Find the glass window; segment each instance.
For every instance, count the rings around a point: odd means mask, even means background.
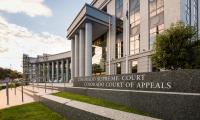
[[[159,34],[164,31],[164,0],[149,0],[149,12],[150,20],[149,18],[150,22],[150,29],[149,31],[150,37],[149,41],[150,51],[153,47],[153,45],[157,34]]]
[[[116,54],[116,58],[120,58],[123,57],[123,21],[119,19],[117,19],[116,24],[117,22],[116,36],[116,44],[115,48]]]
[[[151,17],[155,16],[164,11],[164,0],[149,0],[149,5],[150,17]]]
[[[122,20],[123,14],[123,0],[116,0],[116,16],[117,18],[121,18]]]
[[[150,29],[150,49],[154,48],[153,47],[153,45],[155,41],[156,35],[162,33],[164,30],[164,24],[160,24],[162,25],[158,25],[155,27]]]
[[[121,74],[121,63],[117,63],[116,66],[117,74]]]
[[[130,55],[136,54],[139,53],[139,45],[140,39],[140,35],[134,35],[136,36],[132,36],[130,39]]]
[[[132,61],[131,62],[131,73],[137,73],[137,71],[138,61],[134,61],[136,60]]]
[[[130,51],[130,55],[136,54],[139,53],[139,49],[140,37],[140,0],[130,0],[130,44],[129,44],[130,49],[129,53]]]
[[[104,35],[103,35],[97,39],[93,41],[92,46],[92,70],[93,74],[105,74],[106,66],[106,46],[107,48],[106,40],[107,38],[105,33]]]
[[[131,28],[139,24],[140,24],[140,0],[130,0],[130,20]]]

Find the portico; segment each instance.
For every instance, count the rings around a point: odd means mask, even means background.
[[[74,20],[67,30],[68,32],[67,38],[73,42],[71,42],[72,52],[71,58],[72,62],[72,69],[71,78],[77,77],[92,76],[92,54],[93,56],[92,49],[92,44],[93,40],[97,39],[97,38],[106,33],[109,31],[109,19],[111,19],[111,15],[107,14],[107,13],[87,4],[81,9],[81,10],[78,15]],[[99,29],[94,29],[94,28],[98,28]]]
[[[30,77],[28,78],[30,81],[39,82],[63,82],[69,82],[69,81],[71,78],[71,57],[71,51],[67,52],[51,55],[47,54],[43,54],[42,56],[39,55],[35,58],[27,56],[29,55],[24,55],[23,59],[24,58],[27,57],[30,59],[25,63],[24,64],[25,67],[27,63],[28,68],[26,68],[28,72],[27,71],[27,75]]]

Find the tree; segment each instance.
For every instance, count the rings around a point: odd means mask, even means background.
[[[196,30],[191,26],[186,26],[186,25],[182,23],[178,23],[174,25],[173,25],[162,33],[156,36],[156,40],[154,44],[154,48],[153,49],[154,53],[152,56],[152,61],[155,66],[160,69],[171,70],[183,69],[196,68],[200,68],[200,42],[199,40],[195,40],[194,37],[196,33]]]
[[[5,69],[0,67],[0,80],[3,80],[7,77],[12,78],[10,79],[22,78],[22,74],[16,71],[14,71],[9,69]]]

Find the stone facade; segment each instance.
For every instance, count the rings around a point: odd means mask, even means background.
[[[99,37],[103,35],[107,36],[106,39],[106,57],[105,64],[106,68],[104,74],[110,75],[115,74],[125,74],[137,72],[150,72],[154,71],[153,66],[151,61],[152,49],[152,45],[155,40],[155,36],[171,26],[171,24],[181,21],[195,26],[200,27],[199,23],[199,19],[194,19],[199,17],[199,11],[197,12],[194,10],[199,10],[200,2],[197,0],[155,0],[151,1],[147,0],[94,0],[90,5],[86,4],[81,10],[68,29],[68,33],[67,38],[72,41],[72,53],[74,53],[73,59],[75,60],[72,70],[72,77],[88,76],[92,76],[94,73],[93,72],[94,55],[92,47],[94,47],[94,43]],[[186,15],[187,11],[191,11],[190,15]],[[85,68],[81,68],[84,62]],[[190,10],[186,9],[189,5]],[[122,37],[119,37],[121,33]],[[102,64],[100,61],[98,64]],[[136,68],[136,70],[131,70]],[[84,47],[80,47],[82,45]]]
[[[69,82],[69,81],[71,78],[71,51],[67,52],[51,55],[47,54],[43,54],[42,56],[33,57],[29,57],[29,56],[24,54],[23,57],[23,70],[24,76],[27,81],[36,82]]]

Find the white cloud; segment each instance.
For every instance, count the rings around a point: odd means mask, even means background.
[[[12,67],[13,68],[21,71],[23,69],[21,68],[22,62],[22,57],[23,53],[30,54],[28,55],[35,56],[40,55],[44,53],[53,54],[67,51],[71,49],[70,41],[69,41],[64,38],[60,36],[54,35],[47,32],[40,33],[36,33],[32,32],[26,28],[24,27],[19,26],[15,24],[8,23],[5,19],[0,16],[0,66],[9,68],[11,63]]]
[[[52,15],[52,11],[45,5],[43,4],[44,0],[0,0],[0,11],[4,11],[10,13],[24,13],[32,17],[39,16],[47,16],[47,17]]]

